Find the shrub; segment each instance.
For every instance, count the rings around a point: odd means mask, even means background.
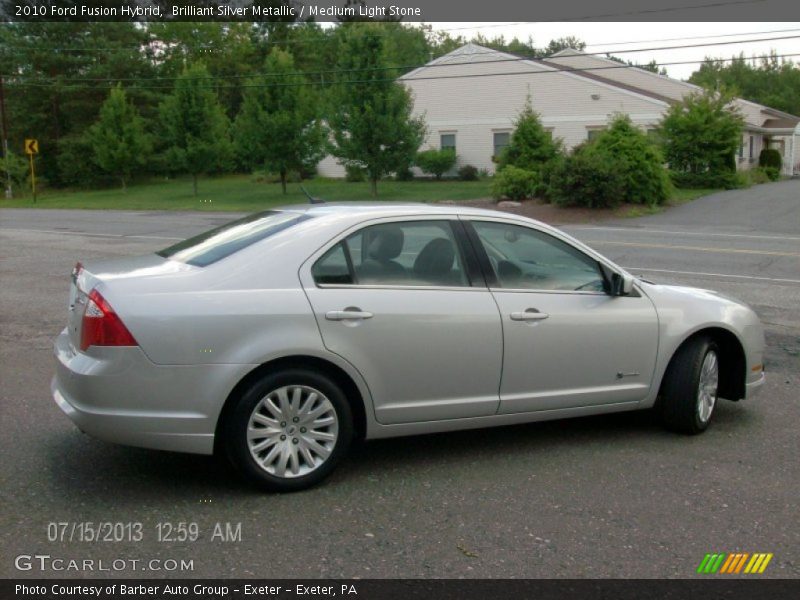
[[[6,189],[7,183],[7,176],[10,175],[12,186],[17,187],[21,187],[28,184],[29,178],[29,162],[24,158],[9,151],[7,159],[8,175],[6,171],[6,165],[4,158],[0,158],[0,195]]]
[[[621,201],[638,204],[659,205],[667,201],[671,194],[671,184],[667,173],[663,166],[664,160],[657,146],[648,138],[646,134],[633,124],[627,115],[617,115],[608,126],[593,142],[586,145],[584,152],[597,155],[603,160],[608,161],[615,171],[619,173],[623,186]]]
[[[705,188],[718,189],[733,189],[747,187],[749,181],[746,175],[739,172],[733,172],[726,170],[717,172],[709,171],[696,173],[683,171],[670,171],[669,175],[672,182],[676,187],[680,188],[701,189]]]
[[[514,124],[514,130],[509,140],[509,144],[495,161],[498,165],[498,172],[509,166],[513,166],[530,171],[538,172],[543,165],[562,154],[562,145],[560,139],[553,139],[551,134],[543,127],[539,115],[533,109],[529,95]]]
[[[740,145],[744,119],[730,96],[716,92],[707,91],[703,93],[689,95],[680,103],[670,107],[660,124],[664,155],[672,171],[696,174],[730,172],[736,168],[733,158]]]
[[[431,149],[417,153],[415,164],[424,172],[434,175],[437,180],[440,180],[443,174],[449,171],[455,166],[457,159],[456,153],[451,149],[444,149],[440,150]]]
[[[615,165],[600,153],[579,149],[570,156],[554,164],[550,177],[549,195],[553,202],[567,206],[582,206],[592,208],[614,207],[621,202],[624,196],[624,178]]]
[[[774,168],[780,173],[782,166],[782,157],[779,151],[776,149],[764,148],[759,155],[759,167],[770,168]]]
[[[491,193],[493,197],[497,199],[506,198],[519,201],[532,197],[539,182],[538,176],[535,172],[508,165],[495,176],[491,186]]]
[[[746,172],[748,180],[750,184],[762,184],[771,181],[765,169],[761,167],[757,167],[759,168],[754,168]]]
[[[402,182],[412,181],[415,179],[414,174],[410,168],[404,168],[397,171],[394,175],[394,179],[397,181],[404,181]]]
[[[346,173],[345,176],[345,180],[348,182],[362,182],[366,181],[366,172],[364,168],[358,166],[352,165],[346,165],[345,168]]]
[[[472,165],[467,164],[459,168],[458,172],[458,176],[460,180],[465,181],[477,181],[479,178],[479,173],[477,168]]]

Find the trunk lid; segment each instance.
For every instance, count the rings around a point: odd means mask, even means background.
[[[75,349],[80,348],[82,322],[89,294],[96,286],[115,287],[115,283],[126,283],[134,286],[150,279],[195,270],[194,267],[152,254],[143,256],[78,263],[71,273],[67,326],[70,342]]]

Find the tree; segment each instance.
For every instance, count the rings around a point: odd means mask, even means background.
[[[800,66],[787,59],[779,59],[773,52],[772,56],[747,60],[743,54],[727,63],[709,58],[691,76],[689,81],[710,90],[728,89],[739,97],[796,115],[800,114]]]
[[[664,156],[671,170],[680,173],[714,176],[722,173],[735,171],[735,163],[734,156],[740,145],[744,120],[737,108],[731,102],[731,97],[723,93],[707,92],[688,95],[683,102],[670,107],[660,124],[660,135],[663,146]]]
[[[266,61],[264,76],[250,82],[250,87],[246,88],[242,108],[234,123],[235,145],[243,163],[250,165],[261,164],[266,170],[279,173],[284,195],[286,191],[287,174],[291,171],[303,171],[314,167],[323,156],[324,130],[318,119],[315,97],[309,87],[305,86],[304,77],[294,74],[296,70],[291,53],[275,48]]]
[[[124,191],[133,172],[145,164],[151,148],[150,140],[145,132],[143,121],[133,104],[129,101],[120,83],[111,90],[108,98],[101,108],[98,120],[89,130],[89,138],[95,153],[95,161],[101,169],[119,178]]]
[[[386,75],[381,33],[374,24],[351,23],[344,26],[344,37],[337,66],[341,73],[330,95],[329,123],[332,134],[331,153],[348,166],[364,169],[371,184],[372,195],[377,197],[377,182],[385,175],[407,169],[412,163],[426,131],[422,118],[412,116],[412,99],[407,89]]]
[[[442,175],[450,170],[455,166],[457,159],[456,153],[451,148],[446,148],[441,150],[431,149],[417,153],[416,164],[423,172],[433,174],[437,180],[441,180]]]
[[[168,145],[166,153],[167,158],[175,170],[190,173],[193,177],[193,192],[196,197],[198,175],[223,169],[229,164],[232,154],[232,147],[229,137],[229,122],[212,87],[213,83],[206,68],[199,63],[185,70],[176,82],[172,94],[163,101],[160,111],[164,137]]]
[[[621,201],[632,203],[655,205],[662,204],[669,198],[671,187],[668,175],[664,167],[664,160],[657,146],[648,138],[646,134],[632,123],[628,115],[620,114],[613,118],[608,128],[586,147],[586,153],[599,155],[607,163],[613,166],[614,171],[618,174],[622,183],[622,194]]]
[[[546,131],[542,125],[539,115],[533,110],[530,95],[529,95],[514,124],[514,130],[509,140],[509,144],[497,159],[499,171],[510,165],[539,173],[545,164],[558,157],[562,152],[562,145],[560,139],[553,139],[551,133]]]
[[[37,159],[37,173],[53,186],[91,184],[98,179],[98,170],[85,152],[86,132],[96,119],[101,106],[108,96],[109,82],[152,78],[153,69],[146,50],[147,34],[143,27],[130,22],[102,23],[58,22],[49,23],[36,21],[9,23],[0,26],[0,69],[4,77],[9,128],[9,146],[20,149],[26,136],[39,138],[40,153]],[[157,93],[145,87],[128,90],[128,95],[141,108]],[[67,153],[73,157],[68,160],[63,158]]]

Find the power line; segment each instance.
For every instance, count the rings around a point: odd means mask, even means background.
[[[445,75],[422,77],[414,77],[412,81],[450,79],[461,79],[506,76],[532,75],[543,75],[562,72],[579,74],[583,72],[600,71],[618,69],[641,69],[635,65],[620,64],[597,67],[575,68],[556,68],[546,64],[547,70],[468,74],[456,75]],[[224,85],[210,85],[215,89],[267,88],[278,87],[290,87],[323,85],[322,81],[305,81],[303,82],[281,83],[245,84],[240,86]],[[339,85],[394,82],[396,78],[384,79],[346,80],[337,82]],[[87,89],[94,90],[105,89],[105,86],[94,86],[86,84],[67,84],[57,89],[60,91]],[[656,63],[654,67],[661,67],[704,63],[707,59],[700,60],[675,61]],[[10,81],[6,84],[17,87],[56,88],[53,84],[14,82]],[[800,53],[753,56],[747,60],[799,57]],[[149,90],[171,90],[173,86],[143,86],[134,84],[126,89]],[[712,59],[716,63],[723,63],[741,60],[739,57],[728,59]]]
[[[642,43],[646,43],[696,40],[697,39],[712,39],[734,37],[749,35],[760,35],[778,33],[785,33],[800,31],[800,29],[783,29],[752,32],[745,32],[724,34],[691,36],[685,37],[663,38],[659,39],[617,42],[597,43],[587,44],[587,47],[606,46],[629,45]]]
[[[222,74],[214,76],[184,78],[180,76],[140,78],[129,77],[125,78],[72,78],[73,82],[113,82],[117,83],[131,81],[175,81],[180,79],[203,80],[238,79],[250,79],[256,76],[277,77],[338,75],[345,73],[358,73],[388,71],[404,71],[409,72],[423,67],[432,68],[518,62],[527,61],[545,60],[552,57],[513,56],[508,58],[450,63],[374,67],[351,69],[334,69],[330,70],[281,73],[241,74]],[[616,51],[615,54],[686,49],[745,43],[755,43],[769,41],[775,41],[800,38],[800,35],[787,36],[741,40],[734,42],[730,41],[654,47],[634,50],[633,49]],[[579,54],[559,56],[560,59],[566,59],[608,55],[607,52],[583,52]]]

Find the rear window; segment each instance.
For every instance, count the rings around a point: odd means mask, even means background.
[[[231,255],[251,245],[287,229],[301,222],[313,218],[304,214],[276,211],[268,211],[254,214],[198,235],[178,243],[156,253],[162,257],[200,267],[206,266]]]

